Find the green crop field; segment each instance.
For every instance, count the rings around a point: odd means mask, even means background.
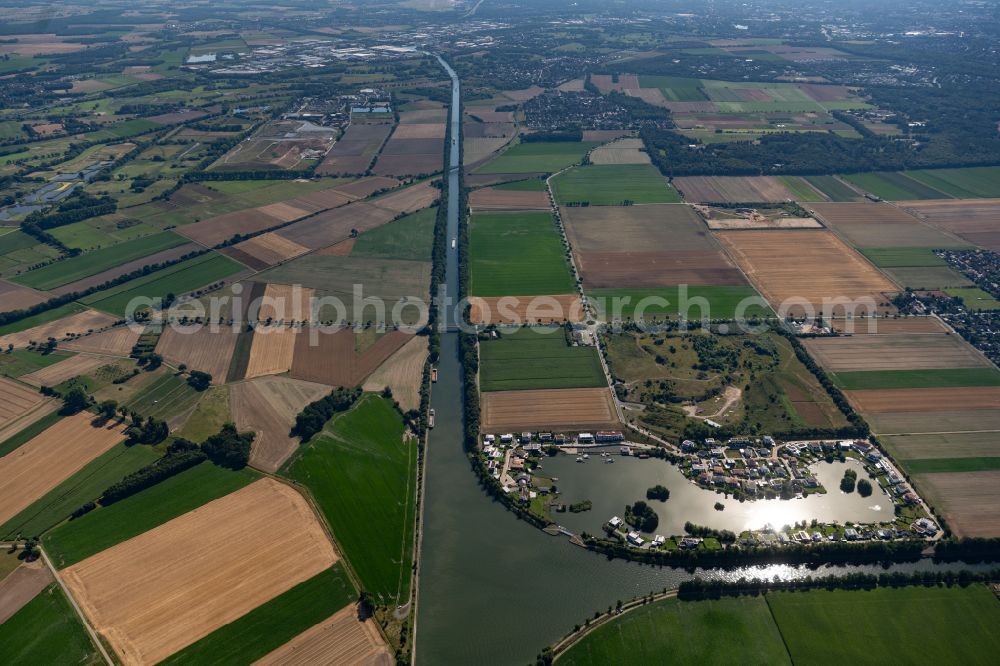
[[[889,248],[864,248],[860,250],[870,261],[881,268],[898,267],[937,267],[948,266],[947,262],[928,248],[900,247],[891,247]]]
[[[69,303],[40,313],[2,326],[0,326],[0,335],[4,335],[22,331],[69,316],[70,315],[85,311],[87,308],[77,303]]]
[[[656,319],[677,316],[684,300],[679,287],[657,287],[653,288],[607,288],[586,290],[589,300],[596,308],[601,319],[612,320]],[[740,316],[746,319],[771,316],[771,310],[751,286],[687,286],[686,297],[690,308],[685,308],[688,320],[697,320],[703,317],[732,320]],[[706,312],[698,305],[703,300],[709,304]],[[739,312],[741,302],[747,305]],[[660,299],[668,301],[665,306]]]
[[[936,169],[907,172],[908,176],[920,182],[957,198],[991,198],[1000,197],[1000,167],[978,167],[954,169]]]
[[[245,269],[241,264],[223,255],[211,252],[130,281],[126,283],[105,291],[96,293],[84,298],[81,302],[117,316],[125,316],[130,302],[135,298],[161,298],[171,294],[180,295],[222,280]]]
[[[159,458],[159,453],[147,446],[127,446],[123,443],[117,445],[94,460],[68,479],[54,488],[24,510],[0,526],[0,539],[14,539],[19,535],[23,537],[38,536],[70,516],[74,511],[90,501],[96,501],[106,489],[126,476]]]
[[[1000,386],[1000,371],[994,368],[957,368],[952,369],[885,370],[881,371],[860,371],[836,373],[833,377],[838,386],[846,390],[949,387]]]
[[[309,489],[330,525],[337,543],[360,580],[362,588],[386,604],[402,604],[408,600],[412,573],[417,444],[414,440],[405,441],[402,417],[390,402],[373,394],[367,394],[350,411],[336,417],[286,464],[282,473]]]
[[[971,287],[967,288],[946,288],[944,291],[951,296],[961,298],[966,308],[972,311],[987,311],[1000,310],[1000,301],[985,291],[977,287]]]
[[[668,183],[654,166],[647,164],[633,164],[629,165],[590,165],[577,167],[561,174],[552,179],[553,190],[557,200],[561,204],[586,202],[590,205],[620,205],[627,200],[638,204],[661,203],[679,203],[680,198],[676,190]]]
[[[63,417],[58,412],[54,412],[43,417],[34,423],[26,427],[0,444],[0,457],[4,456],[26,443],[45,430],[53,425]]]
[[[701,87],[703,83],[698,79],[668,76],[646,75],[641,75],[638,82],[642,88],[659,88],[666,99],[671,101],[694,102],[704,102],[708,99]]]
[[[743,597],[705,601],[689,602],[667,599],[632,610],[593,631],[560,656],[557,664],[569,666],[594,666],[617,663],[644,664],[730,664],[735,661],[748,664],[791,664],[790,660],[765,600],[760,597]]]
[[[915,289],[944,289],[950,287],[960,287],[973,285],[970,280],[949,266],[945,260],[937,256],[928,248],[864,248],[860,250],[870,261],[880,268],[898,283],[903,286]]]
[[[189,241],[174,232],[164,232],[92,251],[16,276],[11,280],[20,284],[42,290],[50,289],[74,282],[131,261],[183,244]]]
[[[535,143],[521,143],[510,148],[491,161],[477,169],[476,173],[486,174],[497,173],[548,173],[555,172],[579,162],[590,149],[596,146],[599,142],[539,142]]]
[[[828,175],[824,176],[807,176],[803,177],[806,181],[812,185],[834,202],[848,202],[861,200],[863,197],[835,177]]]
[[[893,201],[949,198],[948,195],[924,183],[913,179],[902,173],[894,172],[880,172],[878,173],[861,173],[842,176],[841,177],[868,192],[889,201]]]
[[[515,181],[494,185],[493,188],[498,190],[517,191],[545,191],[547,188],[545,179],[540,178],[527,178],[529,179]]]
[[[361,234],[357,239],[351,251],[351,256],[421,261],[431,261],[437,208],[432,207],[409,215]]]
[[[22,349],[0,354],[0,374],[16,378],[36,371],[72,357],[75,354],[56,351],[43,354],[43,353]]]
[[[75,612],[59,586],[51,584],[0,626],[0,654],[6,664],[61,664],[79,666],[95,666],[104,663]]]
[[[170,520],[241,488],[259,478],[259,474],[248,468],[237,472],[224,469],[207,462],[203,462],[150,488],[105,507],[100,507],[78,519],[62,524],[43,537],[43,542],[55,566],[63,568],[156,527]]]
[[[525,328],[504,331],[502,339],[485,341],[481,345],[480,386],[482,391],[601,387],[606,386],[606,380],[595,348],[588,346],[573,347],[567,344],[563,328]]]
[[[878,663],[907,664],[991,664],[1000,650],[1000,603],[985,585],[973,585],[968,587],[931,587],[881,588],[873,591],[817,590],[806,592],[769,593],[766,598],[794,663],[816,664]]]
[[[145,417],[151,416],[164,420],[168,420],[181,414],[191,407],[201,398],[202,394],[190,386],[187,381],[173,374],[164,374],[133,399],[126,403],[127,407]]]
[[[819,202],[826,201],[824,197],[802,177],[794,176],[777,176],[778,180],[794,194],[796,201],[805,202]]]
[[[357,599],[357,595],[342,565],[338,563],[323,572],[270,600],[236,620],[220,628],[161,662],[161,666],[216,664],[250,664],[263,657],[304,631],[321,622]]]
[[[906,459],[901,461],[903,466],[909,474],[952,473],[962,472],[995,471],[1000,470],[1000,457],[966,457],[958,458]]]
[[[477,214],[471,217],[470,263],[471,275],[471,294],[477,296],[525,296],[567,294],[576,289],[565,255],[564,247],[552,215],[548,212],[508,213]]]

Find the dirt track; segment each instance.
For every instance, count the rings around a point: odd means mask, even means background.
[[[97,631],[103,635],[126,666],[156,663],[334,564],[338,558],[307,502],[293,489],[268,477],[72,566],[61,572],[66,584]]]

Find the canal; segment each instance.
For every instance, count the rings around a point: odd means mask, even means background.
[[[431,431],[427,447],[416,634],[416,660],[418,664],[524,664],[587,617],[621,600],[675,586],[691,575],[682,570],[652,567],[603,558],[570,544],[564,537],[553,537],[517,519],[481,491],[462,448],[462,375],[456,333],[443,333],[438,382],[432,387],[437,426]],[[447,289],[450,296],[458,294],[458,248],[451,248],[450,240],[458,236],[459,82],[453,70],[441,60],[452,79],[452,117],[449,138],[452,142],[449,170]],[[879,567],[832,568],[828,571],[778,565],[766,568],[712,573],[726,578],[744,575],[793,577],[860,570],[878,572]],[[927,561],[893,568],[904,571],[935,567]]]

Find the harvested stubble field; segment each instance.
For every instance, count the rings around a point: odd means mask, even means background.
[[[365,202],[355,202],[345,206],[320,213],[308,219],[297,222],[276,232],[279,236],[311,249],[316,249],[332,245],[349,237],[352,229],[363,232],[389,222],[395,215],[394,211],[377,207]]]
[[[60,348],[71,351],[120,356],[128,356],[140,337],[141,333],[126,326],[116,328],[76,338],[70,341],[60,344]]]
[[[214,383],[221,383],[225,381],[240,330],[240,327],[200,325],[185,327],[176,324],[165,327],[155,350],[169,363],[174,366],[187,365],[189,369],[206,372],[212,376]]]
[[[645,152],[642,140],[635,138],[625,138],[594,149],[589,157],[592,164],[603,165],[648,164],[651,162],[649,155]]]
[[[420,404],[420,391],[425,363],[428,357],[428,345],[427,338],[423,336],[413,336],[413,338],[374,371],[363,384],[364,391],[378,392],[387,387],[391,389],[393,397],[404,411],[418,408]]]
[[[7,334],[0,337],[0,347],[5,348],[12,344],[16,348],[26,347],[30,342],[44,342],[50,337],[60,340],[71,334],[81,334],[105,328],[113,324],[117,320],[110,315],[94,310],[86,310],[21,331]]]
[[[672,183],[681,193],[686,201],[696,202],[731,203],[769,202],[776,203],[796,199],[795,194],[784,185],[778,178],[770,176],[743,176],[739,177],[719,176],[676,177]]]
[[[505,190],[488,187],[471,192],[469,199],[472,209],[487,210],[546,210],[550,208],[551,204],[547,193],[543,191],[521,191]]]
[[[810,304],[818,314],[830,309],[833,314],[842,316],[846,310],[864,313],[870,310],[882,313],[895,312],[886,295],[897,292],[897,287],[856,252],[828,230],[774,230],[758,231],[716,232],[716,236],[775,311],[781,314],[802,312],[803,301]],[[836,299],[845,299],[858,303],[851,306],[836,304]]]
[[[580,297],[576,294],[563,294],[525,297],[512,296],[494,297],[469,297],[470,319],[475,324],[484,324],[559,323],[566,321],[583,321],[586,315]]]
[[[577,265],[585,285],[592,288],[673,286],[680,284],[707,285],[745,285],[746,281],[690,206],[679,204],[658,204],[640,206],[612,207],[563,208],[563,217],[567,235],[577,259]]]
[[[4,426],[15,421],[36,408],[46,399],[32,388],[5,378],[0,378],[0,427]]]
[[[387,359],[411,339],[411,334],[400,331],[387,332],[361,353],[356,352],[356,335],[352,329],[342,328],[334,332],[319,330],[314,337],[311,330],[302,331],[296,338],[291,374],[293,378],[335,386],[351,387],[358,385]]]
[[[366,198],[374,193],[379,191],[393,188],[401,184],[397,179],[380,176],[370,176],[337,187],[336,190],[354,199],[361,199]]]
[[[949,330],[937,317],[923,316],[911,316],[898,318],[882,319],[836,320],[830,323],[833,329],[842,333],[850,333],[854,335],[893,335],[911,333],[945,333]]]
[[[969,538],[978,537],[995,537],[1000,534],[1000,504],[997,500],[1000,487],[1000,471],[982,471],[961,473],[945,472],[918,475],[918,483],[936,507],[943,512],[949,526],[956,536]]]
[[[179,228],[178,232],[193,240],[207,247],[211,247],[230,239],[235,235],[244,235],[258,232],[282,224],[282,220],[259,209],[248,210],[228,213]]]
[[[0,477],[5,481],[0,487],[0,524],[5,523],[94,459],[124,439],[124,425],[117,422],[99,426],[91,425],[95,415],[88,412],[82,412],[71,417],[64,418],[9,454],[0,459]]]
[[[388,153],[384,150],[372,171],[381,175],[400,176],[418,176],[434,174],[442,170],[443,141],[418,139],[401,139],[396,146],[391,146],[395,153]],[[434,146],[424,144],[425,141],[436,141]],[[428,152],[403,152],[419,150]],[[385,148],[390,149],[391,142]]]
[[[269,232],[222,250],[223,253],[248,265],[257,270],[261,270],[291,259],[307,252],[307,248],[274,233]],[[251,261],[244,261],[249,257]]]
[[[986,432],[991,431],[1000,431],[1000,410],[990,409],[965,409],[960,407],[948,410],[942,409],[914,411],[906,409],[892,412],[870,413],[864,415],[874,431],[880,435]]]
[[[463,152],[465,163],[471,166],[476,165],[483,162],[504,146],[510,141],[510,137],[477,137],[463,139]]]
[[[394,191],[371,200],[370,203],[374,206],[388,210],[398,214],[405,213],[412,213],[430,206],[436,202],[440,196],[440,190],[433,185],[433,181],[426,181]]]
[[[937,227],[956,235],[971,244],[995,251],[1000,253],[1000,230],[997,226],[997,221],[1000,217],[1000,199],[973,199],[971,200],[954,200],[903,202],[899,205],[923,220]]]
[[[272,321],[304,321],[309,319],[311,314],[311,303],[315,293],[313,289],[296,285],[270,283],[267,284],[260,301],[256,316],[257,321],[265,322]]]
[[[309,666],[313,664],[355,664],[367,666],[390,666],[394,663],[382,637],[372,620],[359,621],[356,609],[349,605],[321,623],[314,626],[263,658],[255,662],[253,666]]]
[[[374,157],[392,129],[392,123],[383,124],[351,124],[345,133],[329,152],[324,160],[317,169],[317,173],[324,175],[329,174],[353,174],[366,172]]]
[[[898,460],[950,459],[963,458],[992,457],[1000,456],[1000,439],[995,432],[969,432],[965,433],[913,434],[893,435],[880,438]]]
[[[891,370],[904,370],[989,367],[989,363],[982,355],[956,335],[947,335],[943,333],[909,333],[902,332],[871,335],[860,334],[836,337],[822,337],[804,340],[804,344],[814,358],[828,370],[835,372]]]
[[[55,386],[67,380],[87,373],[112,361],[101,356],[77,355],[34,372],[21,376],[21,380],[35,386]]]
[[[489,392],[482,395],[483,430],[495,432],[522,429],[560,428],[565,429],[595,428],[605,426],[611,428],[619,426],[609,388],[583,388],[577,389],[532,390]]]
[[[25,287],[0,280],[0,312],[6,312],[30,307],[50,299],[47,295],[41,292]]]
[[[895,206],[885,203],[817,203],[810,206],[824,222],[847,238],[855,247],[870,248],[909,247],[943,248],[963,247],[968,244],[925,223]]]
[[[307,502],[293,488],[266,478],[63,570],[63,578],[96,630],[105,637],[124,664],[141,664],[158,662],[334,564],[338,558]],[[295,543],[295,557],[289,559],[286,546]],[[198,542],[198,549],[189,548],[192,542]]]
[[[304,406],[328,394],[331,390],[329,386],[282,377],[268,377],[234,384],[231,388],[231,407],[234,420],[241,431],[253,431],[257,434],[252,446],[250,463],[255,467],[273,474],[298,447],[298,439],[288,435],[296,416]]]
[[[873,389],[849,391],[848,396],[861,412],[868,414],[890,413],[904,411],[926,412],[964,410],[974,411],[981,410],[1000,410],[1000,387],[989,386],[985,387],[914,388],[910,389]]]
[[[51,573],[41,560],[22,564],[5,577],[0,576],[0,626],[4,623],[50,584],[53,580]]]
[[[248,363],[243,378],[249,379],[269,375],[286,373],[291,369],[293,361],[296,341],[296,336],[300,333],[299,329],[280,324],[270,326],[262,324],[256,327],[253,333]]]

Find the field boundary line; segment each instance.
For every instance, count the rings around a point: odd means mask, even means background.
[[[43,547],[39,545],[39,551],[44,562],[52,574],[56,582],[67,598],[88,633],[91,640],[97,648],[105,662],[108,666],[112,666],[117,663],[112,659],[96,631],[94,629],[80,607],[49,558]]]

